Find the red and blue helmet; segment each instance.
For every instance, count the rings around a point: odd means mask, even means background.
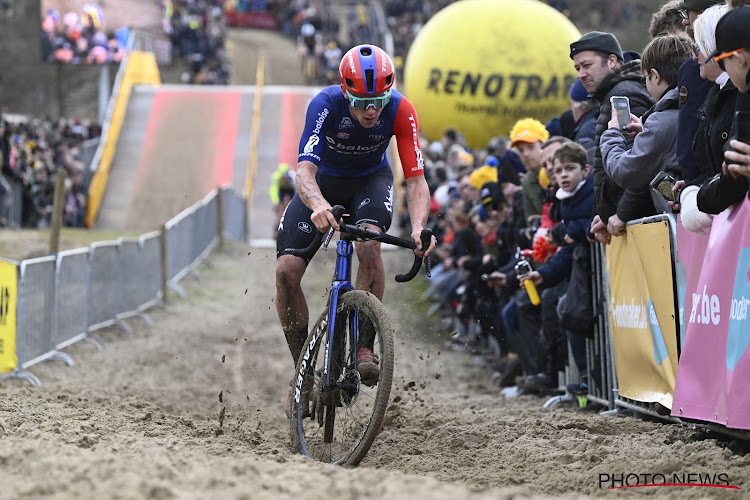
[[[340,64],[339,72],[342,89],[358,96],[375,96],[383,94],[391,88],[395,82],[394,64],[387,53],[375,45],[358,45],[349,50],[344,56]]]

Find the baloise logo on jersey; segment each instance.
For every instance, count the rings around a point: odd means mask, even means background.
[[[383,140],[371,145],[347,145],[337,141],[336,138],[330,136],[326,136],[329,148],[341,153],[358,154],[365,154],[373,152],[387,141]]]
[[[303,155],[308,155],[320,160],[319,156],[313,154],[314,149],[319,143],[319,135],[326,117],[328,116],[329,112],[328,108],[324,108],[319,114],[315,122],[315,126],[303,150]]]

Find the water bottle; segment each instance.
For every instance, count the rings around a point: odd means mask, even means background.
[[[532,304],[536,306],[540,304],[540,298],[536,287],[531,279],[526,279],[523,283]],[[516,264],[515,268],[518,278],[525,276],[532,272],[532,268],[528,260],[524,257]]]

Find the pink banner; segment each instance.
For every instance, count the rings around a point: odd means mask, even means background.
[[[750,339],[750,321],[748,317],[750,306],[750,202],[746,201],[727,210],[715,218],[708,238],[690,234],[678,223],[678,271],[684,272],[685,294],[680,291],[685,329],[683,345],[678,367],[672,415],[715,423],[738,429],[750,429],[750,355],[745,355]],[[705,244],[705,252],[700,252]]]

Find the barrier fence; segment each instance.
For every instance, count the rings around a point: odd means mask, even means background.
[[[628,222],[626,236],[614,239],[606,248],[596,242],[592,256],[594,310],[598,312],[594,338],[586,340],[589,388],[587,399],[607,407],[610,412],[628,410],[669,421],[712,430],[750,440],[750,393],[746,382],[750,373],[750,356],[745,356],[750,340],[750,209],[750,201],[745,200],[716,217],[706,237],[688,232],[674,215],[666,214]],[[573,398],[568,395],[549,399],[545,406]],[[575,381],[567,369],[561,386]]]
[[[194,270],[225,237],[236,241],[246,241],[248,237],[245,197],[227,188],[213,190],[205,198],[168,221],[160,231],[151,232],[136,238],[120,238],[115,241],[96,242],[85,248],[63,251],[53,255],[16,262],[4,260],[0,263],[0,373],[0,379],[19,378],[39,386],[40,380],[27,370],[43,360],[60,360],[72,367],[74,359],[60,350],[79,341],[88,341],[101,348],[101,343],[94,331],[107,327],[114,327],[130,333],[131,329],[124,320],[137,316],[150,324],[146,310],[162,303],[167,289],[171,288],[184,298],[185,294],[178,282]]]

